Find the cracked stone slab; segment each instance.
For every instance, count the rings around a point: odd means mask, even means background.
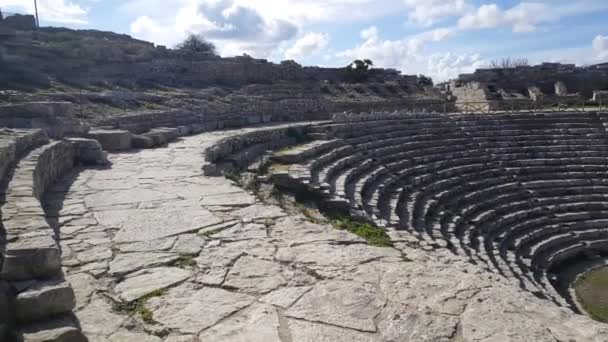
[[[302,342],[380,342],[381,340],[374,334],[368,333],[322,324],[297,320],[293,319],[288,319],[288,324],[291,335],[293,341]]]
[[[146,304],[147,308],[152,311],[154,320],[170,329],[176,330],[182,333],[198,334],[203,330],[215,325],[221,320],[250,305],[255,299],[254,297],[244,294],[227,291],[222,289],[205,287],[199,288],[192,284],[186,283],[171,289],[164,296],[150,299]]]
[[[172,248],[174,244],[178,237],[169,237],[155,240],[144,241],[132,243],[120,244],[119,243],[118,247],[121,252],[139,252],[162,251],[166,251]]]
[[[220,241],[218,240],[210,241],[201,252],[201,254],[195,260],[199,268],[225,267],[236,261],[238,257],[245,254],[267,260],[272,260],[276,249],[274,245],[267,239],[262,240],[249,240],[233,242]]]
[[[195,255],[199,254],[205,244],[206,240],[195,234],[183,234],[178,237],[173,246],[171,250],[172,252],[184,255]]]
[[[165,201],[178,199],[177,196],[150,189],[144,189],[138,188],[137,183],[134,183],[132,189],[117,191],[102,191],[86,196],[84,200],[87,207],[90,208],[105,208],[120,205],[131,204],[143,202],[160,201]]]
[[[364,244],[350,244],[346,245],[340,244],[318,243],[320,244],[310,244],[291,247],[287,247],[279,248],[276,254],[276,259],[282,262],[322,265],[327,266],[335,265],[339,266],[354,265],[381,259],[386,259],[386,261],[402,261],[400,251],[390,248],[375,247]]]
[[[161,267],[157,268],[147,269],[132,274],[123,281],[117,284],[114,289],[121,299],[128,302],[136,300],[155,291],[167,288],[173,285],[181,282],[187,279],[192,275],[191,271],[179,268],[171,267]]]
[[[254,257],[244,256],[237,260],[229,272],[224,283],[224,286],[238,289],[242,292],[254,294],[259,293],[266,293],[279,287],[287,283],[283,275],[283,267],[279,264],[273,261],[263,260]]]
[[[243,191],[241,192],[216,195],[204,195],[200,201],[200,205],[207,207],[244,207],[252,205],[256,202],[256,198],[253,196]]]
[[[96,290],[98,286],[94,277],[85,273],[77,273],[79,274],[67,275],[66,280],[70,283],[74,291],[76,302],[76,308],[81,308],[87,305],[91,296]]]
[[[153,267],[168,264],[178,259],[178,255],[174,253],[121,253],[116,256],[114,260],[110,264],[110,274],[117,276],[121,276],[149,267]]]
[[[285,287],[277,289],[265,295],[259,299],[259,301],[277,306],[284,308],[289,308],[293,304],[307,292],[313,287],[309,286],[303,286],[301,287]]]
[[[159,337],[143,333],[138,333],[126,331],[121,331],[111,335],[108,340],[110,342],[163,342],[163,340]]]
[[[279,317],[276,309],[270,305],[260,303],[256,303],[250,307],[206,330],[199,335],[200,341],[244,342],[246,341],[273,342],[282,342],[279,335]]]
[[[321,322],[346,328],[356,329],[360,331],[375,332],[376,326],[373,319],[379,314],[385,301],[382,299],[375,286],[368,284],[363,284],[354,282],[334,281],[330,281],[317,284],[312,290],[308,292],[301,298],[286,312],[286,316],[294,318],[302,319],[313,322]]]
[[[119,243],[145,241],[174,236],[186,233],[195,232],[205,227],[220,223],[222,220],[209,211],[202,208],[182,208],[178,209],[170,208],[172,209],[154,210],[139,210],[135,209],[127,210],[119,210],[96,212],[95,215],[100,224],[112,228],[120,228],[119,232],[115,235],[114,241]]]
[[[315,224],[295,217],[290,216],[284,218],[278,219],[273,226],[270,232],[270,236],[276,239],[285,245],[291,246],[295,246],[313,243],[358,243],[356,242],[365,243],[365,240],[347,231],[336,229],[328,225]]]
[[[460,320],[458,316],[444,315],[428,310],[416,310],[409,306],[400,304],[391,303],[384,309],[382,314],[385,318],[378,323],[379,331],[385,341],[429,341],[446,342],[453,341]]]
[[[256,204],[236,211],[230,214],[239,217],[245,222],[249,222],[257,220],[274,219],[286,216],[286,213],[279,207],[270,205],[260,204]]]
[[[123,324],[127,318],[126,316],[120,315],[113,312],[111,306],[104,300],[98,297],[91,299],[91,303],[81,310],[77,312],[77,316],[83,331],[87,337],[100,336],[108,336],[117,331]]]
[[[222,231],[212,235],[211,237],[215,239],[220,239],[224,240],[235,241],[251,239],[259,239],[267,237],[267,231],[265,226],[261,224],[249,223],[243,224],[238,224],[232,227],[222,230]]]

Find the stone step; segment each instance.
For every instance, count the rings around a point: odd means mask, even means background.
[[[72,314],[55,317],[55,318],[41,322],[37,322],[29,324],[23,325],[17,327],[17,338],[21,339],[24,342],[87,342],[88,340],[79,328],[75,318]]]
[[[63,280],[49,280],[45,281],[35,281],[19,283],[14,284],[16,288],[24,287],[23,291],[20,291],[16,297],[15,302],[15,312],[17,321],[24,323],[38,321],[71,312],[75,306],[75,297],[74,292],[69,283]]]

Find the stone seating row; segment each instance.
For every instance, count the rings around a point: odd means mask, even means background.
[[[242,134],[226,137],[206,148],[205,156],[206,160],[203,170],[207,176],[218,176],[229,170],[241,170],[257,160],[263,159],[268,151],[274,151],[294,145],[304,139],[306,139],[306,132],[311,123],[296,123],[298,124],[282,125],[272,127],[257,129],[244,130]]]
[[[53,183],[71,170],[75,164],[97,164],[106,162],[106,156],[98,142],[90,139],[76,138],[50,141],[41,131],[33,131],[15,139],[13,158],[4,175],[3,192],[4,198],[0,208],[2,228],[0,276],[0,297],[7,298],[5,303],[0,303],[3,319],[17,331],[17,337],[27,340],[73,338],[69,341],[86,341],[70,313],[75,305],[74,293],[70,284],[62,278],[60,248],[57,241],[58,235],[45,219],[45,213],[41,203],[44,193]]]
[[[602,216],[607,207],[608,144],[603,115],[557,114],[548,113],[543,115],[448,116],[439,114],[425,115],[372,114],[360,120],[344,116],[333,123],[313,128],[313,132],[347,144],[321,154],[306,149],[298,163],[309,170],[309,189],[321,192],[325,197],[347,205],[354,214],[368,218],[383,226],[392,226],[444,241],[456,252],[469,255],[473,261],[485,264],[491,269],[514,278],[532,290],[541,288],[548,298],[561,300],[547,279],[548,266],[555,264],[554,254],[583,239],[589,243],[602,238],[602,227],[585,228],[587,223]],[[571,214],[581,214],[571,229],[555,229]]]

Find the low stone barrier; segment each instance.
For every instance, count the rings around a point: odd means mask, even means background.
[[[304,124],[297,124],[257,130],[226,138],[221,140],[216,144],[207,149],[205,153],[206,157],[206,163],[203,168],[206,175],[211,176],[220,176],[225,169],[241,169],[252,163],[263,155],[267,151],[290,146],[302,141],[306,136],[307,129],[311,124],[308,123]]]
[[[62,141],[56,141],[35,150],[19,163],[7,188],[6,203],[1,209],[4,228],[7,233],[7,242],[5,256],[0,274],[2,278],[7,280],[18,281],[55,276],[61,272],[60,252],[54,237],[54,231],[48,226],[40,201],[45,190],[57,179],[74,166],[74,150],[70,143]]]
[[[66,136],[75,136],[85,134],[88,128],[73,116],[73,104],[68,102],[29,102],[27,103],[18,103],[6,105],[0,105],[0,127],[28,129],[43,129],[48,136],[57,139]]]
[[[61,266],[61,252],[56,239],[56,233],[46,220],[41,201],[45,191],[58,179],[71,170],[76,162],[88,165],[108,162],[100,144],[96,140],[77,138],[50,142],[41,129],[32,131],[14,131],[4,139],[0,139],[1,168],[3,178],[7,178],[4,202],[0,208],[0,308],[0,340],[15,338],[9,333],[17,324],[24,334],[31,334],[45,341],[49,338],[63,338],[70,336],[69,341],[85,341],[74,322],[51,328],[52,331],[44,332],[47,319],[52,326],[57,318],[70,313],[75,306],[74,292],[69,283],[63,280]]]

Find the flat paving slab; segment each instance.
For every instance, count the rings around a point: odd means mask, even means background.
[[[89,341],[114,342],[123,341],[178,342],[271,342],[490,341],[599,341],[608,334],[606,326],[537,298],[447,250],[422,250],[414,237],[405,232],[391,232],[396,247],[386,248],[368,246],[363,239],[325,224],[312,223],[302,215],[289,215],[281,208],[261,203],[256,197],[224,178],[204,177],[201,169],[205,162],[205,149],[221,139],[257,129],[214,132],[184,138],[163,148],[109,155],[113,167],[102,170],[85,170],[55,186],[45,202],[59,232],[64,270],[75,291],[77,303],[75,314]]]

